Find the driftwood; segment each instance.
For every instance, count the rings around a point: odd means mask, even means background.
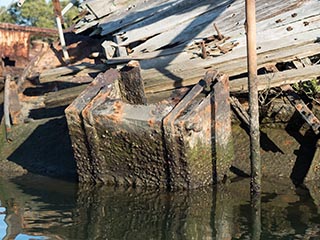
[[[140,67],[139,62],[135,61],[131,61],[124,67],[120,70],[121,77],[119,80],[119,84],[120,90],[122,97],[122,99],[132,104],[141,104],[146,105],[147,101],[146,96],[144,90],[144,86],[142,78],[140,72]]]

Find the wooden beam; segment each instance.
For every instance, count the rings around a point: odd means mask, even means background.
[[[255,0],[246,0],[246,16],[247,48],[247,54],[248,76],[249,100],[249,105],[250,127],[250,149],[251,171],[251,192],[254,194],[259,194],[261,191],[261,168],[260,145],[259,113],[258,89],[257,86],[257,61],[256,28],[256,7]]]
[[[129,63],[120,70],[121,77],[119,80],[119,86],[121,94],[123,100],[132,104],[145,105],[147,104],[147,100],[144,89],[144,84],[141,75],[139,62],[135,61],[130,61]]]
[[[18,86],[19,90],[22,90],[23,85],[26,79],[32,71],[32,70],[37,64],[40,60],[42,56],[43,56],[45,52],[48,48],[49,47],[47,43],[43,42],[40,50],[37,54],[28,64],[20,76],[18,82]]]
[[[40,75],[39,78],[40,83],[50,82],[54,81],[56,77],[77,73],[85,69],[92,72],[97,72],[104,71],[109,67],[104,64],[97,64],[83,63],[81,64],[63,67],[56,68],[43,71]]]
[[[61,90],[56,92],[51,92],[47,94],[44,101],[46,108],[50,108],[62,106],[66,106],[70,104],[73,100],[77,98],[80,93],[89,85],[87,84],[83,84],[78,86]]]

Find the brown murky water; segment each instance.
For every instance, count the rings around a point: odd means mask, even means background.
[[[115,188],[106,186],[81,186],[71,183],[33,175],[15,178],[9,181],[0,179],[0,238],[5,239],[171,239],[320,239],[320,183],[311,183],[305,188],[295,188],[290,181],[278,179],[263,182],[263,192],[254,209],[250,199],[249,186],[249,179],[236,178],[228,184],[216,187],[210,187],[191,191],[169,192],[164,191]]]

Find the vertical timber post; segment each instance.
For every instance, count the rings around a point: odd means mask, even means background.
[[[138,61],[136,61],[132,60],[120,70],[120,73],[121,77],[119,80],[119,86],[121,94],[122,100],[123,100],[131,104],[143,105],[147,105],[147,100],[144,89],[144,85],[140,70],[140,65]]]
[[[248,75],[249,103],[250,129],[250,145],[251,177],[251,194],[252,216],[253,229],[252,238],[254,240],[260,239],[261,235],[261,168],[260,145],[259,115],[258,95],[257,82],[257,64],[256,41],[256,13],[255,0],[246,0],[246,16],[247,44],[247,53]]]
[[[259,118],[258,94],[257,83],[257,64],[256,41],[256,13],[255,0],[246,0],[246,12],[247,46],[247,53],[248,75],[249,101],[250,128],[250,145],[251,177],[251,193],[253,194],[261,192],[261,168],[260,145]]]
[[[54,13],[56,18],[56,22],[58,30],[60,41],[64,58],[66,63],[68,63],[70,59],[69,56],[66,46],[63,30],[62,26],[63,22],[63,18],[61,12],[61,8],[60,1],[58,0],[53,0]]]
[[[212,119],[214,129],[214,138],[214,147],[213,158],[215,162],[214,166],[215,168],[213,172],[216,178],[215,181],[218,182],[223,182],[228,175],[229,170],[234,159],[234,154],[232,133],[231,122],[231,118],[229,87],[229,79],[228,75],[224,74],[220,74],[211,82],[218,81],[211,87],[213,88]]]

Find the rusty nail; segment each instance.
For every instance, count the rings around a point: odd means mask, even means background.
[[[201,45],[201,55],[203,59],[206,59],[207,58],[207,54],[205,45],[204,41],[202,41],[200,47]]]
[[[221,41],[224,37],[219,30],[217,25],[215,24],[217,23],[213,23],[213,25],[217,33],[219,41],[220,39]]]

